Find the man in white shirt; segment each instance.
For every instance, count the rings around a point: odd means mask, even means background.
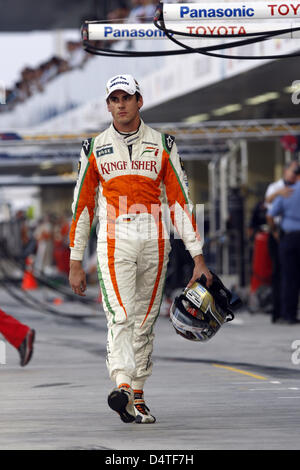
[[[277,196],[287,197],[291,194],[292,190],[290,187],[295,181],[296,177],[294,171],[297,167],[298,163],[295,159],[286,165],[284,169],[283,177],[280,179],[270,184],[267,188],[265,196],[265,203],[268,210],[271,208],[272,203]]]

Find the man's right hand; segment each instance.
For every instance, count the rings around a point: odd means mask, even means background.
[[[286,197],[289,197],[292,193],[294,190],[292,187],[288,186],[284,186],[284,187],[276,191],[264,199],[267,204],[271,204],[278,196]]]
[[[289,197],[293,192],[294,190],[295,189],[289,186],[285,186],[285,187],[278,191],[279,195],[286,198],[287,197]]]
[[[71,287],[75,294],[82,296],[85,296],[84,291],[85,293],[86,287],[86,275],[84,270],[83,270],[81,261],[74,260],[70,260],[69,282]]]

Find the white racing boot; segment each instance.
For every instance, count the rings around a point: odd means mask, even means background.
[[[153,423],[157,420],[156,419],[153,415],[150,414],[150,409],[146,406],[144,398],[143,390],[134,390],[134,407],[136,416],[135,421],[137,423]]]
[[[112,390],[108,397],[108,403],[109,407],[118,413],[122,421],[126,423],[134,422],[136,420],[135,409],[133,403],[134,397],[133,392],[131,388],[128,384],[122,384],[116,388]]]

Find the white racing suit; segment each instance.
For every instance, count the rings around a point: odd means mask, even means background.
[[[170,208],[171,219],[192,257],[202,253],[202,245],[189,198],[186,177],[172,136],[157,132],[142,122],[136,133],[125,136],[116,131],[113,125],[93,139],[84,140],[79,165],[79,174],[74,193],[72,225],[70,231],[71,259],[82,260],[93,220],[96,207],[98,207],[100,226],[97,245],[98,263],[98,272],[108,326],[107,363],[110,376],[117,384],[124,382],[131,384],[134,389],[142,389],[145,381],[152,371],[153,327],[159,313],[170,248],[168,231],[162,216],[162,206],[166,200]]]

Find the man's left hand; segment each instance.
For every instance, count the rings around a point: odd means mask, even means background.
[[[187,286],[187,287],[191,287],[196,280],[200,278],[202,274],[204,274],[207,280],[206,285],[208,287],[212,284],[213,278],[213,277],[210,271],[206,265],[204,259],[203,255],[198,255],[194,257],[194,262],[195,264],[192,277],[189,282]]]

